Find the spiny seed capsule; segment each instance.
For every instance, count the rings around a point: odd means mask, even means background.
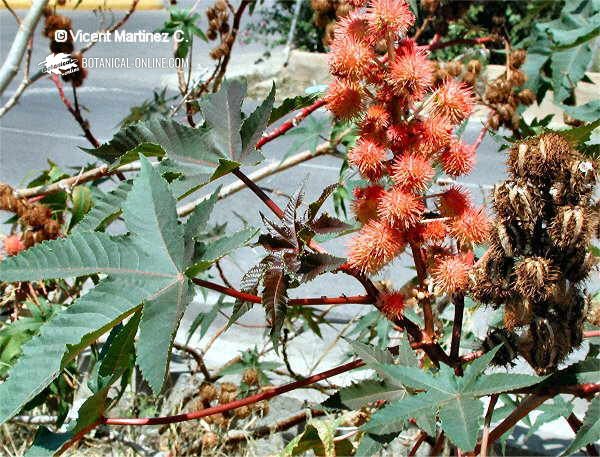
[[[580,206],[563,206],[558,208],[557,214],[552,221],[549,230],[549,234],[553,242],[558,248],[563,249],[574,248],[580,246],[587,246],[594,231],[594,227],[587,208]]]
[[[533,316],[527,302],[521,298],[515,298],[517,299],[507,300],[505,304],[503,321],[505,328],[511,331],[517,328],[526,326],[532,321]]]
[[[524,181],[520,181],[508,180],[494,187],[493,202],[495,211],[501,217],[509,219],[516,218],[524,222],[530,223],[534,223],[539,215],[543,202],[532,185]]]
[[[522,296],[535,301],[547,299],[552,293],[554,284],[558,277],[558,271],[552,264],[551,260],[541,257],[527,257],[515,265],[516,282],[515,283],[516,289]]]
[[[218,393],[217,390],[213,384],[203,384],[200,389],[200,397],[204,400],[208,401],[212,401],[216,398]]]
[[[491,362],[492,365],[501,366],[514,366],[514,359],[516,359],[518,355],[518,337],[516,333],[508,331],[507,329],[501,328],[494,328],[489,330],[482,344],[482,349],[486,352],[488,352],[497,346],[502,344],[502,346],[495,355]]]

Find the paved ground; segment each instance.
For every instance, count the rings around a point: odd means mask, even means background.
[[[17,186],[46,166],[46,160],[52,160],[62,166],[80,166],[92,160],[77,146],[89,146],[79,134],[78,126],[66,111],[57,96],[55,87],[48,80],[42,80],[26,92],[19,105],[0,120],[0,180]],[[153,89],[158,87],[173,71],[129,69],[122,71],[100,69],[91,71],[86,83],[80,90],[80,103],[88,108],[86,115],[96,136],[102,141],[108,140],[116,130],[117,123],[128,113],[130,107],[151,96]],[[307,199],[317,197],[323,187],[338,180],[339,160],[325,156],[304,164],[292,171],[285,172],[265,180],[260,185],[290,193],[306,178]],[[216,366],[243,349],[251,347],[259,342],[262,329],[236,327],[229,330],[216,350],[209,352],[207,357],[209,365]],[[480,149],[477,167],[469,179],[469,183],[485,185],[499,181],[503,176],[503,154],[498,152],[498,145],[488,137]],[[219,204],[218,214],[221,222],[228,221],[234,226],[239,224],[235,214],[241,215],[251,223],[258,223],[258,211],[264,210],[251,193],[243,191]],[[170,45],[99,44],[88,55],[92,57],[114,56],[170,56]],[[315,343],[314,339],[301,338],[289,349],[292,362],[300,373],[313,364],[335,333],[332,329],[324,329],[324,341]],[[334,295],[344,292],[349,294],[362,292],[355,283],[346,278],[331,275],[302,288],[301,295]],[[127,31],[158,29],[167,16],[163,11],[143,11],[135,14],[127,24]],[[238,47],[231,68],[236,72],[253,64],[264,50],[255,44]],[[259,251],[247,248],[227,264],[234,280],[261,257]],[[5,10],[0,10],[0,62],[5,57],[15,31],[13,20]],[[384,271],[384,276],[400,285],[413,274],[406,266],[409,258]],[[282,157],[290,147],[291,140],[284,137],[263,149],[268,162]],[[88,13],[70,13],[75,27],[94,32],[97,21]],[[191,321],[199,310],[206,309],[208,305],[199,302],[193,304],[185,317],[179,337],[183,339]],[[194,48],[194,62],[201,67],[210,65],[206,45],[202,44]],[[38,31],[34,37],[38,43],[32,61],[35,65],[48,54],[43,39]],[[364,307],[350,306],[334,313],[337,318],[348,319],[363,311]],[[324,360],[321,369],[338,362],[345,348],[339,347]],[[243,321],[247,324],[261,324],[265,321],[262,312],[256,309]],[[465,134],[467,141],[473,141],[481,126],[480,122],[474,121],[469,125]],[[339,242],[327,245],[334,253],[343,254],[344,246]],[[2,98],[3,103],[11,94],[18,82],[18,76]],[[562,427],[552,432],[556,436],[568,437],[569,433]],[[306,398],[308,392],[295,393],[298,398]],[[482,193],[475,187],[473,194],[480,199]],[[209,293],[208,302],[213,302],[217,298]],[[223,323],[223,319],[216,319],[215,328]],[[210,1],[201,1],[200,11]],[[327,114],[323,112],[316,115],[323,117]]]

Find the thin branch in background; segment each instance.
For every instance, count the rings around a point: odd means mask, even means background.
[[[565,418],[571,428],[576,435],[583,424],[572,411],[569,416]],[[593,443],[589,443],[591,444],[586,445],[586,450],[587,454],[591,457],[596,457],[599,455],[596,447]]]
[[[185,352],[193,358],[206,380],[206,381],[211,382],[213,378],[207,368],[201,353],[195,349],[187,345],[178,342],[174,342],[173,347],[178,350]]]
[[[33,34],[48,0],[33,0],[32,4],[24,18],[20,23],[16,34],[5,60],[0,69],[0,95],[2,95],[10,83],[17,74],[30,39]]]
[[[421,446],[426,440],[428,434],[421,430],[418,431],[414,444],[410,450],[408,454],[408,457],[414,457]]]
[[[135,11],[140,0],[133,0],[128,10],[124,16],[118,21],[111,26],[106,29],[98,31],[100,33],[106,33],[110,34],[120,28],[128,21],[131,16]],[[94,46],[98,41],[91,40],[84,46],[79,50],[82,54],[86,52]]]
[[[493,415],[493,413],[499,397],[499,394],[494,394],[490,396],[490,401],[488,407],[484,420],[483,434],[481,442],[481,457],[487,457],[489,446],[489,436],[490,426]]]
[[[234,15],[231,29],[229,33],[230,41],[229,48],[229,52],[226,53],[221,62],[219,71],[216,76],[213,85],[213,92],[217,90],[221,85],[223,79],[230,59],[231,53],[239,31],[241,20],[246,7],[253,1],[251,0],[242,0]]]
[[[4,6],[14,18],[17,24],[20,25],[22,21],[21,20],[21,19],[15,12],[6,0],[2,0],[2,2]]]
[[[75,108],[68,99],[65,94],[63,88],[62,83],[58,75],[52,75],[52,79],[58,91],[61,100],[67,109],[71,114],[80,126],[83,132],[86,139],[96,148],[100,147],[100,143],[95,137],[92,133],[89,127],[89,123],[83,117],[80,112],[79,107]]]
[[[283,419],[273,424],[260,426],[251,431],[232,431],[227,433],[224,439],[225,444],[232,444],[244,441],[257,439],[269,436],[269,435],[287,430],[295,426],[305,423],[308,419],[325,415],[325,411],[320,409],[313,409],[300,412],[289,417]]]
[[[454,320],[453,324],[451,341],[450,358],[454,361],[459,359],[460,342],[462,333],[464,307],[465,303],[463,293],[458,296],[453,297],[453,301],[455,308]],[[455,369],[461,371],[456,375],[462,374],[462,367],[458,365]]]
[[[530,394],[517,407],[517,408],[489,433],[488,442],[490,446],[503,435],[511,429],[522,419],[547,400],[553,396],[552,394]],[[479,453],[481,449],[481,443],[475,448],[475,454]]]

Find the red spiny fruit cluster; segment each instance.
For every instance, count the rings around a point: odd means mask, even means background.
[[[425,50],[405,35],[416,20],[405,0],[370,0],[366,5],[362,2],[354,2],[357,8],[337,23],[331,48],[330,65],[334,80],[329,89],[327,100],[329,109],[338,119],[353,120],[359,125],[360,136],[347,158],[370,184],[355,191],[354,213],[363,226],[351,242],[348,257],[351,266],[365,273],[374,274],[403,252],[409,242],[429,249],[428,263],[434,284],[441,293],[457,293],[466,288],[473,257],[469,254],[473,243],[482,243],[487,235],[488,220],[483,209],[474,208],[469,196],[461,187],[453,187],[436,197],[435,208],[428,208],[425,193],[432,183],[437,168],[454,177],[470,173],[475,163],[475,147],[464,143],[453,133],[457,126],[468,118],[473,109],[474,97],[468,85],[449,78],[434,88],[434,67]],[[424,221],[424,212],[435,209],[441,220]],[[402,299],[385,300],[384,308],[397,309]]]

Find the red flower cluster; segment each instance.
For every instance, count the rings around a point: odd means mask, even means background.
[[[451,78],[434,88],[434,64],[428,58],[427,51],[405,36],[416,20],[405,0],[371,0],[366,3],[357,1],[352,3],[358,7],[338,23],[331,46],[330,67],[335,79],[329,89],[327,100],[329,109],[338,118],[358,122],[361,136],[347,158],[371,184],[355,191],[354,213],[364,226],[351,242],[348,256],[350,265],[365,273],[375,273],[401,253],[409,242],[432,246],[431,252],[446,252],[443,262],[430,259],[435,284],[447,294],[464,289],[470,263],[463,257],[473,243],[480,243],[486,239],[488,223],[484,211],[473,207],[469,195],[460,187],[453,187],[437,197],[436,206],[444,220],[423,222],[423,215],[427,209],[425,193],[431,184],[438,168],[453,177],[470,173],[475,163],[475,147],[463,143],[453,133],[457,126],[468,118],[473,109],[474,97],[469,87]],[[442,244],[454,237],[458,249],[454,252]]]

